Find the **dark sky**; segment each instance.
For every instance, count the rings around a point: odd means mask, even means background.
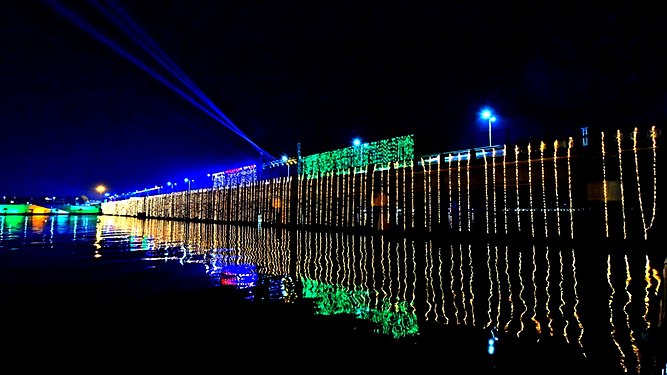
[[[417,155],[488,145],[488,127],[477,117],[482,106],[491,106],[499,117],[493,131],[494,144],[513,143],[529,136],[550,141],[577,134],[581,126],[616,129],[664,123],[667,113],[667,19],[654,1],[592,3],[488,1],[381,1],[288,1],[153,0],[100,2],[106,9],[121,8],[154,43],[251,142],[273,156],[295,155],[298,142],[304,155],[345,147],[357,136],[368,142],[415,133]],[[194,177],[197,188],[210,186],[204,175],[260,161],[257,148],[146,71],[157,73],[192,99],[198,97],[89,1],[2,1],[0,16],[0,145],[4,159],[0,184],[0,195],[91,195],[96,184],[105,183],[114,194]],[[78,25],[64,14],[65,8],[84,21]]]

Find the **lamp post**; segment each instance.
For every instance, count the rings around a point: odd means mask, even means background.
[[[489,146],[492,146],[492,123],[496,121],[496,117],[493,114],[492,110],[487,108],[482,110],[481,114],[481,118],[488,121],[489,142]]]

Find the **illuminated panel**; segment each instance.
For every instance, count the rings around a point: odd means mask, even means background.
[[[242,167],[236,168],[225,171],[212,174],[213,184],[214,188],[243,185],[247,185],[256,181],[257,181],[257,168],[255,164]]]
[[[302,164],[302,173],[308,177],[313,178],[320,174],[325,175],[328,173],[341,174],[351,168],[364,167],[368,165],[383,164],[395,162],[404,164],[410,161],[414,158],[414,135],[397,137],[350,147],[324,152],[303,157]]]

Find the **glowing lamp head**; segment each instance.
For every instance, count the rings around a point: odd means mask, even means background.
[[[287,155],[283,155],[281,158],[282,162],[286,162],[288,161],[288,157]]]
[[[480,114],[480,117],[484,120],[489,120],[493,123],[496,119],[491,110],[487,108],[488,109],[483,109]]]
[[[356,147],[361,145],[361,139],[359,138],[354,138],[352,144]]]
[[[190,181],[189,178],[184,178],[184,182],[186,183]]]
[[[103,194],[106,190],[106,187],[103,185],[98,185],[95,189],[99,194]]]

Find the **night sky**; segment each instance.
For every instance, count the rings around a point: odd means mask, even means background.
[[[667,114],[667,19],[655,2],[560,2],[470,1],[384,1],[265,1],[184,0],[98,1],[99,6],[134,22],[125,29],[144,31],[144,49],[91,2],[22,0],[0,2],[0,145],[3,157],[0,195],[94,195],[94,187],[101,183],[117,194],[193,177],[196,188],[212,186],[204,175],[262,161],[259,149],[273,156],[294,155],[300,142],[303,155],[347,147],[355,136],[369,142],[415,133],[417,156],[488,145],[488,127],[478,116],[482,106],[491,106],[499,118],[493,129],[494,144],[514,144],[529,137],[551,141],[577,134],[583,125],[592,129],[643,128],[664,124]],[[148,52],[164,54],[229,121],[225,125],[190,101],[200,97]]]

